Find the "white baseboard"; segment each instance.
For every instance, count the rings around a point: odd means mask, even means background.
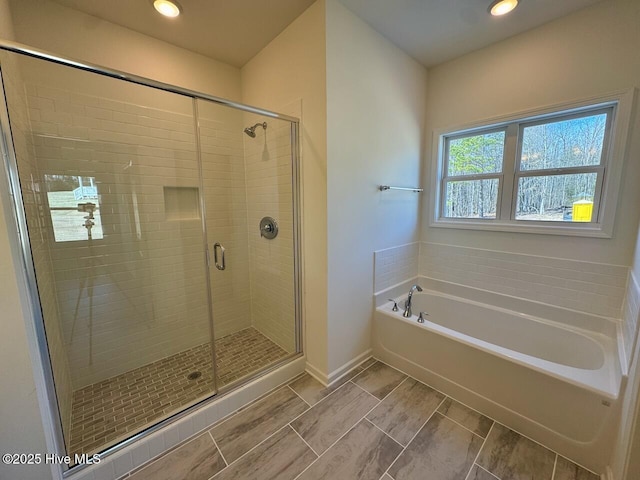
[[[316,367],[308,362],[306,364],[306,371],[313,377],[326,387],[333,385],[352,370],[372,357],[372,349],[370,348],[353,359],[347,362],[327,375]]]
[[[306,372],[308,373],[322,384],[325,386],[328,386],[328,376],[319,369],[307,361],[305,367]]]
[[[372,355],[372,349],[370,348],[364,352],[332,372],[328,376],[328,382],[327,382],[329,386],[340,380],[344,376],[347,374],[357,366],[368,360]]]

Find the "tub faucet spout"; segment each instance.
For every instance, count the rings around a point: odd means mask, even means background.
[[[422,292],[423,290],[418,284],[412,286],[409,292],[407,300],[405,302],[405,309],[403,313],[403,317],[408,318],[412,317],[412,296],[414,292],[415,291]]]

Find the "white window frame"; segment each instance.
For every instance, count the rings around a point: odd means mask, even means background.
[[[446,184],[450,182],[462,181],[487,180],[498,179],[498,186],[496,212],[496,219],[501,219],[501,193],[504,182],[505,159],[507,150],[504,145],[502,167],[500,172],[474,174],[456,175],[448,176],[449,145],[451,141],[463,138],[480,135],[503,132],[505,133],[505,145],[508,137],[508,127],[504,126],[493,127],[483,128],[479,130],[466,131],[462,133],[450,134],[444,135],[443,142],[444,151],[442,157],[443,166],[442,167],[442,177],[440,181],[440,188],[443,196],[446,191]],[[445,206],[445,202],[441,201],[439,212],[441,218],[453,219],[453,217],[444,217]],[[495,221],[486,217],[485,219],[479,219],[476,221]]]
[[[537,109],[457,127],[434,130],[431,172],[430,178],[431,206],[429,216],[429,227],[484,230],[609,238],[613,236],[618,197],[627,145],[628,134],[635,93],[635,88],[602,96]],[[498,202],[495,219],[476,219],[444,217],[444,202],[445,182],[454,177],[446,177],[447,140],[478,134],[500,131],[506,131],[502,173],[464,175],[464,180],[478,180],[486,178],[498,178]],[[606,132],[601,164],[587,167],[570,167],[541,170],[520,170],[523,129],[528,126],[601,113],[611,109]],[[539,175],[547,176],[571,173],[598,173],[594,203],[594,217],[591,222],[568,222],[515,220],[518,178]]]

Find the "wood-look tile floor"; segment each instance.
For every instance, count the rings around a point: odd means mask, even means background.
[[[209,342],[95,384],[90,385],[74,392],[73,397],[70,448],[71,455],[78,453],[93,453],[141,430],[151,424],[210,394],[213,390],[212,354]],[[288,353],[254,328],[248,328],[215,340],[218,387],[229,384],[255,372],[285,357]],[[200,376],[192,381],[187,376],[194,371],[200,372]]]
[[[182,445],[124,477],[130,480],[315,480],[319,479],[352,480],[599,480],[597,475],[424,384],[380,362],[372,360],[355,369],[338,384],[326,389],[307,373],[251,404]]]

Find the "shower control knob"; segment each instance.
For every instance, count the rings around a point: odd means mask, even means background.
[[[276,221],[271,217],[266,217],[262,218],[259,225],[261,237],[265,238],[270,240],[275,238],[278,233],[278,225]]]
[[[417,320],[418,323],[425,323],[425,318],[423,317],[429,316],[429,314],[425,312],[420,312],[419,316]]]

